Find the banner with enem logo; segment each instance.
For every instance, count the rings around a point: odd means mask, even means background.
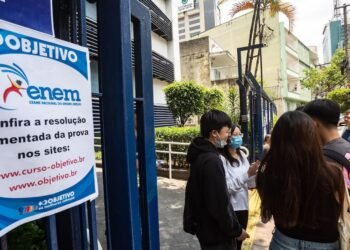
[[[97,197],[97,188],[95,168],[94,139],[89,62],[89,54],[86,48],[56,39],[44,34],[6,22],[0,20],[0,150],[1,154],[0,171],[0,236],[23,223],[56,213]]]

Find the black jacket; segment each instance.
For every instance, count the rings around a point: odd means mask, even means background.
[[[240,236],[242,232],[242,228],[238,221],[235,213],[230,203],[226,185],[225,172],[218,151],[212,143],[201,137],[194,139],[189,147],[187,155],[187,160],[190,165],[190,176],[186,188],[186,192],[184,216],[184,229],[188,232],[188,225],[192,223],[191,228],[198,238],[202,245],[218,245],[224,243],[230,242],[236,237]]]

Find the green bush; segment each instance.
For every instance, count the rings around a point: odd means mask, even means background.
[[[178,123],[181,127],[184,126],[187,121],[191,116],[200,114],[203,109],[204,93],[205,88],[202,86],[193,82],[189,81],[190,82],[175,82],[171,84],[164,88],[164,92],[166,97],[166,101],[175,118],[176,118]]]
[[[236,87],[232,87],[230,88],[229,89],[228,98],[229,114],[234,124],[238,124],[239,122],[240,111],[239,96],[239,89]]]
[[[216,88],[212,88],[210,89],[205,89],[204,94],[204,104],[203,108],[204,113],[207,111],[214,109],[223,110],[224,98],[224,92],[220,89]]]
[[[98,160],[102,160],[102,152],[100,151],[96,151],[95,154],[95,159]]]
[[[164,127],[160,128],[156,128],[155,133],[155,137],[156,141],[179,142],[190,143],[192,139],[200,135],[199,127]],[[172,161],[173,163],[172,167],[177,168],[188,168],[188,164],[186,162],[186,155],[172,155]],[[188,146],[182,145],[172,145],[172,151],[181,152],[187,152]],[[164,153],[157,153],[157,159],[165,160],[168,164],[168,154]],[[168,144],[156,144],[156,150],[168,150]]]
[[[8,249],[21,250],[43,250],[47,249],[46,242],[44,220],[38,220],[31,222],[27,223],[18,227],[7,234],[8,245]]]

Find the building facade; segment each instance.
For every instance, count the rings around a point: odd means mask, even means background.
[[[217,6],[217,0],[192,0],[193,4],[190,8],[183,8],[184,4],[188,4],[189,0],[185,1],[181,0],[176,0],[179,2],[178,13],[178,30],[179,38],[180,42],[188,40],[195,36],[204,31],[212,28],[219,24],[219,10]]]
[[[225,90],[234,85],[237,78],[237,62],[229,52],[224,50],[214,41],[208,37],[203,37],[183,42],[180,45],[181,69],[183,81],[194,81],[201,84],[206,87],[211,87],[216,86]]]
[[[303,75],[303,70],[316,64],[318,59],[316,54],[306,46],[291,32],[287,29],[282,17],[278,16],[270,17],[267,13],[265,22],[268,27],[265,42],[268,45],[262,49],[263,65],[263,83],[264,89],[276,103],[277,111],[279,115],[286,111],[295,109],[298,106],[311,100],[311,95],[310,91],[302,87],[301,82]],[[238,17],[200,34],[196,37],[203,37],[208,36],[216,42],[225,50],[228,50],[233,56],[237,58],[237,48],[247,46],[249,38],[249,34],[252,18],[252,12]],[[246,56],[243,52],[242,56],[243,70]],[[260,73],[258,70],[258,81]]]
[[[329,63],[336,50],[339,48],[343,48],[344,34],[342,25],[340,20],[333,20],[335,21],[331,21],[325,25],[323,32],[323,59],[324,63]]]
[[[175,121],[166,104],[165,95],[163,89],[170,83],[176,80],[180,80],[180,65],[177,14],[178,6],[176,1],[156,0],[140,0],[140,2],[150,9],[152,24],[152,32],[151,36],[152,42],[152,55],[153,77],[153,92],[154,100],[155,126],[161,126],[174,125]],[[90,0],[86,2],[86,8],[87,42],[90,53],[91,65],[92,93],[100,93],[98,73],[98,29],[96,5],[96,0]],[[131,30],[133,30],[133,26],[131,22]],[[134,50],[131,54],[134,55]],[[94,103],[97,105],[97,101]]]

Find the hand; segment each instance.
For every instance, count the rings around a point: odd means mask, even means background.
[[[260,161],[255,161],[257,162],[252,163],[249,168],[247,172],[248,173],[248,177],[250,177],[256,175],[257,172],[260,165]]]
[[[247,238],[250,238],[249,234],[243,229],[242,228],[242,232],[240,236],[236,238],[238,241],[243,241]]]

